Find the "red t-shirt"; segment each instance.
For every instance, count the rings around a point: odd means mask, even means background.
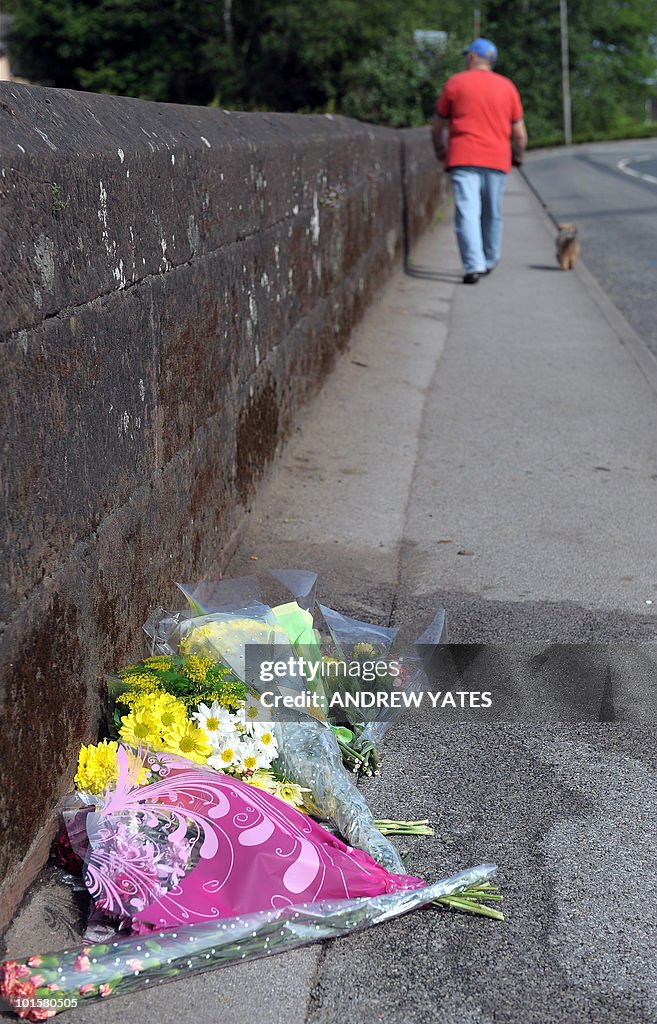
[[[512,122],[523,119],[523,109],[518,91],[510,79],[490,70],[482,69],[470,69],[454,75],[447,80],[436,106],[437,113],[442,117],[450,119],[449,140],[446,167],[475,166],[497,169],[509,173],[511,166],[511,154],[510,139]]]

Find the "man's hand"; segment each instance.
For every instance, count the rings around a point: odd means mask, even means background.
[[[435,154],[438,161],[445,163],[447,155],[447,141],[449,120],[434,115],[431,127],[432,140]]]
[[[512,124],[511,140],[512,146],[512,165],[519,168],[522,166],[523,156],[528,141],[526,127],[522,119]]]

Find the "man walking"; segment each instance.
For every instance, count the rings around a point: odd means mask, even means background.
[[[522,104],[518,91],[511,80],[493,71],[498,49],[490,40],[478,38],[465,50],[466,70],[448,78],[437,103],[432,132],[436,157],[444,162],[450,173],[455,204],[455,228],[464,270],[464,284],[477,284],[481,275],[490,273],[499,261],[502,235],[502,201],[507,176],[513,163],[519,167],[527,143]]]

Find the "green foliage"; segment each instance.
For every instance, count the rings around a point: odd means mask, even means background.
[[[591,142],[620,140],[644,138],[655,138],[657,134],[657,126],[653,123],[632,124],[624,121],[619,126],[603,131],[586,131],[573,133],[573,144],[581,144]],[[563,143],[563,131],[556,131],[548,135],[532,137],[528,145],[529,149],[559,146]]]
[[[653,38],[657,30],[657,4],[652,0],[568,0],[568,23],[573,134],[613,133],[623,125],[643,120],[647,81],[657,73],[657,58]],[[482,34],[494,39],[501,54],[497,70],[510,76],[518,86],[523,100],[530,138],[552,135],[563,128],[559,0],[487,0],[482,9]]]
[[[248,110],[335,111],[389,125],[415,125],[427,122],[445,77],[464,66],[459,48],[473,36],[473,10],[459,0],[289,0],[7,0],[14,18],[9,44],[14,72],[30,80],[63,87],[131,95],[153,100],[203,104]],[[647,80],[656,78],[657,3],[653,0],[568,0],[573,134],[614,134],[643,120]],[[524,102],[530,138],[553,137],[562,129],[561,55],[559,0],[481,0],[481,34],[494,39],[501,54],[497,70],[516,81]],[[448,31],[450,44],[444,54],[417,53],[412,31],[419,28]]]
[[[155,693],[164,691],[176,697],[188,706],[194,706],[202,701],[210,704],[215,700],[235,712],[245,698],[246,690],[244,686],[225,663],[209,658],[203,658],[193,655],[152,656],[138,663],[124,667],[118,672],[124,686],[108,686],[118,703],[130,704],[130,693]]]
[[[195,57],[202,42],[195,20],[197,14],[205,5],[199,0],[61,0],[15,0],[9,45],[13,65],[22,77],[55,86],[122,94],[154,100],[178,102],[208,102],[212,96],[212,81]]]
[[[56,214],[67,208],[70,204],[70,197],[65,197],[62,186],[55,182],[51,182],[52,204],[52,211]]]
[[[62,87],[81,88],[176,102],[214,103],[235,108],[288,110],[337,108],[350,80],[353,67],[397,33],[419,27],[432,27],[433,7],[431,0],[408,0],[404,6],[393,0],[124,0],[13,0],[14,20],[9,42],[13,62],[20,76]]]
[[[385,46],[391,38],[403,32],[410,34],[414,28],[431,27],[435,14],[431,0],[409,0],[402,6],[395,0],[244,0],[235,0],[232,9],[232,43],[228,45],[224,36],[210,39],[205,50],[206,56],[215,69],[216,89],[223,105],[238,105],[249,109],[302,110],[307,111],[342,110],[342,99],[352,86],[354,70],[367,55]]]
[[[462,66],[462,44],[452,42],[442,51],[426,47],[418,48],[412,36],[402,37],[391,38],[382,49],[372,52],[353,68],[351,79],[351,86],[344,96],[341,105],[342,112],[352,117],[393,127],[425,125],[430,119],[435,108],[437,85]]]

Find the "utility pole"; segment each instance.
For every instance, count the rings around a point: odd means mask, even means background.
[[[563,109],[564,140],[566,145],[571,145],[572,141],[571,106],[569,72],[568,16],[567,0],[560,0],[561,46],[562,78]]]

